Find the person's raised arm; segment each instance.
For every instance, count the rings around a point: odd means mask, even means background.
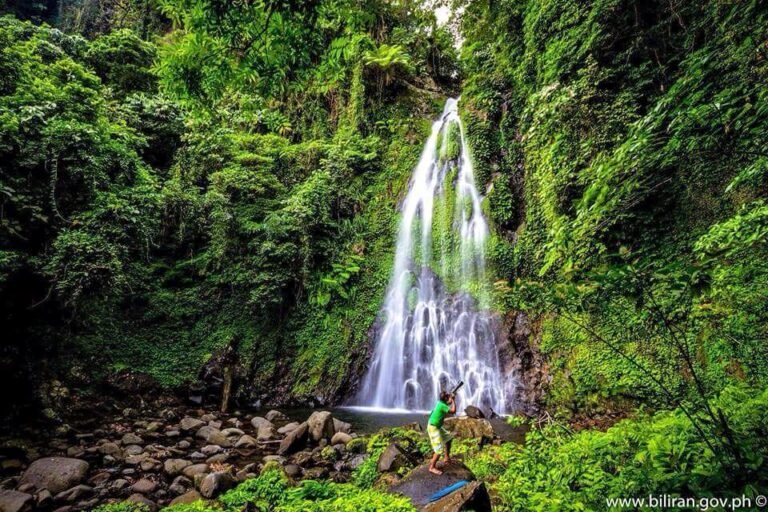
[[[449,400],[450,409],[449,412],[451,414],[455,414],[456,410],[455,396],[451,396]]]

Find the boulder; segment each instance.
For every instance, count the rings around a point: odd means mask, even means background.
[[[359,453],[361,454],[366,452],[367,446],[367,440],[363,438],[354,438],[346,444],[346,450],[351,453]]]
[[[236,480],[229,472],[215,472],[207,475],[201,482],[199,489],[201,495],[206,498],[212,498],[225,491],[230,489],[236,485]]]
[[[277,453],[283,455],[294,453],[303,449],[307,445],[308,430],[308,426],[306,422],[301,424],[284,438],[281,443]]]
[[[265,419],[271,422],[278,421],[286,421],[289,419],[286,415],[279,411],[275,410],[271,410],[265,415]]]
[[[267,441],[272,440],[279,439],[279,436],[273,427],[262,426],[264,427],[259,428],[257,434],[257,439],[260,441]]]
[[[341,444],[345,445],[350,442],[353,438],[348,434],[343,432],[337,431],[331,439],[331,445]]]
[[[341,432],[346,434],[350,434],[352,432],[352,428],[351,424],[337,419],[338,418],[333,418],[334,429],[336,433]]]
[[[322,439],[329,439],[335,434],[333,418],[329,411],[316,411],[308,418],[307,422],[309,436],[313,441],[318,442]]]
[[[189,417],[185,417],[181,420],[180,425],[181,430],[187,431],[196,430],[205,425],[205,422],[196,418]]]
[[[89,468],[89,464],[83,460],[70,458],[58,457],[47,457],[34,461],[24,473],[19,481],[19,485],[30,484],[37,489],[48,489],[52,494],[56,494],[79,484],[85,479]]]
[[[187,460],[181,459],[167,459],[164,463],[164,471],[170,476],[175,476],[181,473],[184,469],[192,464],[192,462]]]
[[[302,470],[300,466],[296,464],[286,464],[283,469],[286,475],[290,478],[294,479],[300,477],[302,473]]]
[[[485,418],[484,413],[477,407],[470,405],[465,408],[464,411],[467,417],[475,419],[481,419]]]
[[[173,499],[170,503],[171,506],[181,504],[189,504],[193,503],[202,499],[201,494],[195,490],[191,490]]]
[[[420,509],[429,503],[430,497],[436,492],[456,483],[461,480],[472,482],[476,481],[474,474],[461,463],[455,462],[446,466],[439,466],[444,473],[436,476],[428,471],[428,464],[424,464],[414,469],[404,478],[390,487],[389,491],[406,496],[411,500],[415,507]],[[430,511],[438,511],[444,509],[434,508]],[[477,509],[485,511],[490,509]]]
[[[473,481],[444,497],[434,502],[428,504],[421,510],[424,512],[459,512],[465,510],[471,510],[475,512],[491,512],[492,508],[489,494],[484,484],[479,481]]]
[[[453,417],[445,419],[444,427],[457,438],[493,438],[495,434],[491,423],[485,419],[478,419],[466,417]]]
[[[402,468],[406,468],[411,466],[410,461],[405,452],[397,443],[391,443],[381,454],[377,463],[378,472],[395,472]]]
[[[34,500],[32,495],[25,493],[12,490],[0,490],[0,512],[27,512],[33,509]]]

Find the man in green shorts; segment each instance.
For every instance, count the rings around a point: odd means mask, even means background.
[[[430,416],[428,423],[427,430],[432,448],[434,452],[429,468],[430,472],[438,475],[443,474],[441,470],[437,469],[436,464],[441,454],[444,454],[444,460],[446,464],[450,464],[450,449],[452,437],[443,426],[444,419],[449,414],[454,414],[456,410],[455,399],[453,395],[444,391],[440,393],[440,398]]]

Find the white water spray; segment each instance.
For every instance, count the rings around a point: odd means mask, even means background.
[[[384,318],[383,327],[378,330],[371,365],[361,384],[356,403],[370,407],[426,410],[433,406],[441,390],[462,380],[466,383],[459,392],[459,406],[476,405],[502,414],[510,408],[510,386],[501,374],[496,343],[498,320],[492,313],[480,310],[476,300],[467,292],[471,290],[482,298],[487,285],[485,251],[489,230],[481,209],[481,197],[476,187],[473,169],[455,99],[449,99],[440,118],[434,123],[419,162],[414,170],[407,195],[401,207],[402,216],[397,241],[394,269],[383,310]],[[438,234],[433,238],[433,224],[440,226]],[[453,285],[456,290],[450,293],[447,285]]]

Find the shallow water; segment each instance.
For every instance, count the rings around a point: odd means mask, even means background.
[[[351,424],[354,432],[363,435],[375,433],[381,429],[401,426],[416,422],[420,424],[422,428],[426,428],[426,424],[430,411],[412,411],[393,409],[380,409],[364,407],[351,407],[317,408],[282,408],[278,409],[289,417],[291,421],[304,422],[314,411],[327,410],[331,412],[333,417]],[[263,415],[267,410],[254,411],[254,414]]]

